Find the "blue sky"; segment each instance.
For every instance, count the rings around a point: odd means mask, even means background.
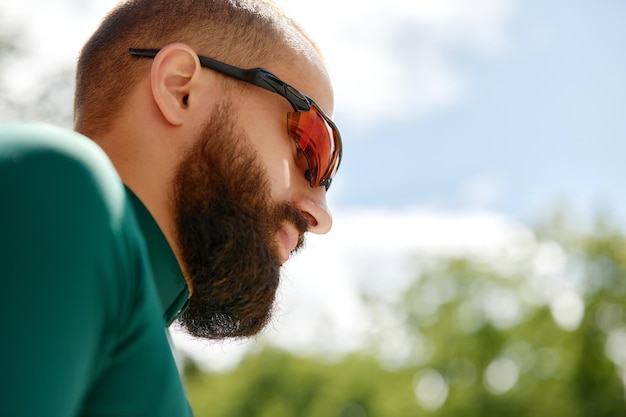
[[[318,41],[325,52],[337,93],[336,118],[345,139],[345,160],[329,197],[335,206],[348,208],[364,206],[395,209],[417,206],[433,207],[448,210],[492,210],[529,223],[557,204],[567,204],[576,213],[589,214],[601,205],[626,220],[626,197],[621,185],[626,169],[621,159],[626,153],[626,48],[622,45],[626,37],[626,3],[620,0],[572,1],[508,0],[394,0],[362,2],[356,0],[304,2],[278,0]],[[32,82],[61,66],[71,67],[81,45],[115,1],[85,2],[78,1],[0,0],[4,21],[21,28],[31,47],[31,55],[15,68],[17,94],[27,94]],[[47,63],[33,68],[34,61]]]
[[[335,226],[329,235],[311,238],[305,251],[287,265],[279,300],[279,314],[266,337],[272,344],[295,349],[353,348],[371,330],[357,293],[364,290],[377,294],[396,294],[415,274],[409,257],[416,253],[435,255],[467,254],[502,263],[513,253],[559,279],[553,294],[543,294],[546,304],[574,291],[571,282],[563,281],[564,257],[557,244],[539,241],[528,227],[557,204],[565,204],[579,216],[587,216],[600,206],[610,211],[626,225],[626,197],[622,183],[626,175],[626,46],[626,3],[622,0],[523,0],[320,0],[313,2],[277,0],[317,39],[326,56],[336,92],[335,117],[345,140],[345,158],[328,196],[335,213]],[[71,67],[80,47],[115,1],[55,0],[0,0],[1,23],[20,28],[30,52],[9,68],[7,87],[17,96],[26,96],[50,73],[61,67]],[[179,337],[177,343],[200,360],[207,358],[211,368],[231,363],[248,345],[211,348]]]
[[[626,51],[623,44],[626,39],[626,3],[615,0],[592,2],[577,0],[566,2],[530,0],[518,4],[502,33],[507,45],[489,57],[461,47],[446,50],[447,58],[463,79],[465,92],[458,101],[425,117],[421,114],[400,121],[384,122],[365,133],[356,133],[357,139],[351,139],[351,124],[344,129],[346,140],[346,157],[338,183],[342,190],[336,201],[343,206],[362,205],[389,207],[428,205],[449,209],[482,208],[500,211],[525,221],[532,221],[536,215],[562,201],[571,205],[575,211],[587,213],[602,204],[611,208],[623,219],[626,214],[626,194],[622,183],[626,173]],[[411,106],[410,102],[399,103],[395,106]],[[366,84],[361,94],[368,95]]]

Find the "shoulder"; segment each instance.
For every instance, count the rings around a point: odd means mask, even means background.
[[[49,227],[60,222],[70,222],[76,231],[87,230],[95,237],[106,230],[97,228],[118,223],[127,215],[127,203],[123,184],[111,162],[99,146],[89,139],[71,130],[34,122],[12,122],[0,126],[0,194],[7,203],[2,210],[12,212],[16,216],[47,223]]]
[[[130,274],[135,267],[133,260],[141,254],[142,239],[122,183],[113,166],[102,149],[86,137],[66,129],[32,122],[16,122],[0,125],[0,195],[3,201],[0,211],[3,233],[0,242],[11,247],[0,258],[8,258],[12,252],[13,262],[6,261],[6,265],[19,265],[16,274],[25,276],[52,275],[55,280],[67,280],[66,284],[83,290],[96,288],[95,284],[106,284],[110,293],[121,290],[120,285],[126,286],[131,284],[120,279],[120,271]]]
[[[85,200],[97,193],[103,193],[102,197],[113,202],[121,200],[124,194],[120,179],[108,158],[98,145],[84,136],[70,130],[34,122],[12,122],[0,126],[0,164],[2,187],[21,194],[37,191],[61,197],[72,197],[69,202],[76,198]]]
[[[98,151],[99,147],[89,139],[80,134],[65,128],[37,122],[17,121],[0,124],[0,155],[6,164],[7,157],[11,157],[17,163],[21,157],[32,155],[43,155],[43,154],[64,156],[73,159],[85,159],[85,162],[89,161],[96,162]]]
[[[0,345],[0,363],[6,379],[11,381],[2,410],[12,408],[32,415],[41,414],[45,403],[46,416],[82,408],[82,415],[105,414],[112,409],[125,410],[121,415],[138,415],[153,407],[154,414],[166,415],[165,406],[170,405],[170,409],[186,407],[181,385],[165,336],[157,297],[154,291],[142,236],[133,210],[122,183],[106,154],[92,141],[69,130],[33,123],[0,124],[0,276],[0,315],[9,318],[3,330],[12,337],[11,343]],[[136,377],[145,380],[138,395],[129,400],[128,393],[136,391]],[[45,401],[29,401],[32,392],[37,392]]]

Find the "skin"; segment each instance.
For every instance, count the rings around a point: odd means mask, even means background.
[[[115,121],[111,130],[98,141],[113,162],[123,181],[139,197],[158,223],[178,259],[191,291],[193,290],[176,240],[173,180],[182,158],[193,145],[208,117],[225,96],[229,96],[234,108],[234,114],[251,145],[256,151],[270,181],[272,199],[276,202],[287,202],[301,212],[308,222],[308,231],[318,234],[328,233],[332,225],[332,217],[327,205],[325,187],[311,188],[304,176],[306,162],[287,135],[286,128],[286,112],[293,111],[287,100],[278,95],[253,86],[242,91],[235,89],[227,91],[216,73],[201,67],[195,51],[184,43],[166,45],[152,62],[150,71],[129,97],[119,119]],[[295,53],[287,65],[275,64],[262,65],[293,86],[313,98],[327,114],[332,114],[333,106],[332,91],[328,76],[319,58],[310,49],[307,54]],[[292,225],[285,223],[275,235],[280,261],[285,262],[298,241],[298,233]]]

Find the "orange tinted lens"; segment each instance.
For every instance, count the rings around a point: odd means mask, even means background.
[[[310,173],[310,183],[312,187],[316,187],[334,175],[336,169],[338,156],[335,144],[334,135],[333,131],[320,113],[313,106],[311,111],[301,112],[288,112],[288,131],[290,136],[296,143],[303,152],[308,162]]]

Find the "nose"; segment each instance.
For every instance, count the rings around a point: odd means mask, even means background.
[[[326,200],[326,189],[322,186],[312,188],[307,184],[308,188],[307,192],[294,204],[303,214],[307,218],[309,223],[309,227],[308,231],[317,234],[324,234],[331,230],[333,218]]]

